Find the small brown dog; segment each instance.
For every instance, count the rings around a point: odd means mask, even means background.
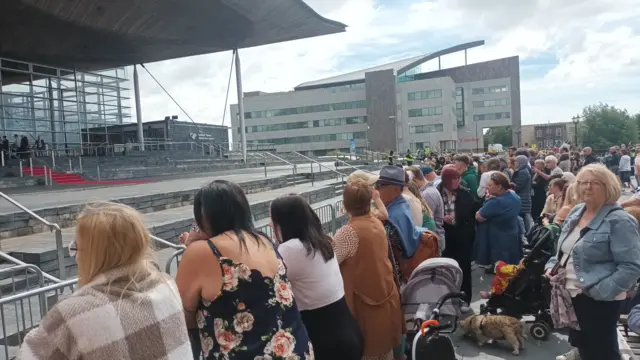
[[[465,331],[465,335],[472,335],[477,339],[478,346],[482,346],[485,342],[491,342],[494,340],[506,339],[513,347],[512,355],[519,355],[520,350],[524,348],[524,339],[526,339],[522,323],[517,319],[513,317],[502,315],[472,315],[460,322],[460,327]]]

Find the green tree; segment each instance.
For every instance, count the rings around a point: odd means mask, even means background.
[[[504,148],[512,146],[512,135],[511,126],[501,126],[495,127],[490,128],[484,135],[484,142],[487,147],[490,144],[501,144]]]
[[[585,107],[582,112],[582,125],[583,133],[579,142],[584,146],[589,146],[599,151],[605,150],[614,145],[626,144],[630,143],[635,144],[638,139],[638,131],[637,120],[632,118],[626,109],[619,109],[614,106],[606,104],[601,103]]]

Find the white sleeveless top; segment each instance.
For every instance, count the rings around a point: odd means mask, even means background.
[[[278,251],[281,255],[287,268],[287,276],[291,284],[296,302],[300,311],[317,309],[331,304],[344,297],[344,286],[338,262],[336,256],[326,262],[320,253],[308,255],[303,245],[299,239],[292,239],[278,246]]]

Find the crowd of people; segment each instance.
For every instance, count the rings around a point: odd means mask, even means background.
[[[619,359],[616,325],[622,302],[631,295],[640,274],[640,238],[636,216],[640,213],[640,197],[618,205],[627,167],[595,164],[587,147],[582,158],[570,157],[570,149],[560,149],[559,154],[540,154],[531,150],[511,148],[505,156],[431,155],[415,166],[385,165],[377,175],[360,170],[351,174],[344,185],[343,210],[349,221],[331,237],[323,232],[321,221],[303,197],[293,194],[274,199],[270,206],[271,237],[255,229],[248,200],[239,184],[217,179],[196,192],[193,208],[196,227],[179,238],[186,245],[175,280],[160,272],[150,259],[150,238],[139,213],[125,205],[109,203],[90,206],[78,217],[75,241],[69,248],[78,265],[80,290],[54,306],[43,319],[41,326],[26,334],[19,359],[198,359],[202,353],[205,359],[347,359],[388,360],[405,358],[407,331],[400,292],[418,263],[435,255],[455,259],[463,271],[464,313],[470,312],[473,266],[494,274],[497,265],[520,265],[526,233],[538,223],[563,224],[556,253],[548,263],[546,274],[553,284],[554,312],[571,330],[570,341],[574,348],[557,359]],[[640,307],[632,311],[640,320]]]

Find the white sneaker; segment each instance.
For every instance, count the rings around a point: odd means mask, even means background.
[[[581,360],[579,352],[577,348],[572,348],[570,351],[562,355],[557,356],[556,359],[557,360]]]

